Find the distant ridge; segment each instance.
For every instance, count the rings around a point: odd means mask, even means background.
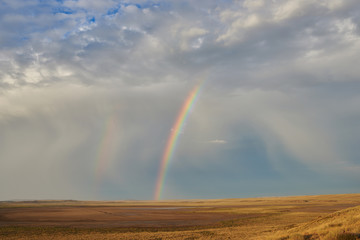
[[[38,203],[55,202],[77,202],[80,200],[70,200],[72,199],[66,200],[50,200],[52,199],[44,200],[28,199],[13,199],[11,200],[6,200],[0,201],[0,202],[4,203],[8,202],[8,203],[12,202],[16,202],[33,203]]]

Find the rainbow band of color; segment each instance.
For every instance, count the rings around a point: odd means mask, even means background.
[[[102,137],[100,141],[99,147],[97,151],[98,152],[95,163],[96,165],[95,170],[96,168],[96,177],[98,184],[106,168],[107,164],[111,157],[111,142],[114,140],[115,124],[113,117],[110,117],[106,120]]]
[[[174,124],[166,145],[161,162],[154,195],[154,200],[160,200],[162,195],[165,180],[168,167],[174,153],[180,133],[182,133],[183,128],[186,121],[189,115],[189,113],[197,99],[202,86],[202,81],[193,88],[188,96],[185,101]]]

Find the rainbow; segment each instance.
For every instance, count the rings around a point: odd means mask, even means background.
[[[192,108],[198,97],[204,81],[200,81],[190,92],[183,105],[175,121],[164,150],[163,155],[159,169],[154,196],[154,200],[160,200],[161,198],[167,171],[170,161],[171,160],[175,150],[179,136],[182,133],[184,125],[187,119]]]
[[[99,184],[104,173],[107,167],[109,161],[112,157],[113,150],[113,146],[115,127],[115,121],[114,116],[109,116],[107,120],[105,121],[104,128],[102,136],[100,140],[99,147],[97,150],[97,153],[95,161],[95,172],[97,184]]]

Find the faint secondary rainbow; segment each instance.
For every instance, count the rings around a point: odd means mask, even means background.
[[[182,132],[184,125],[189,115],[190,111],[195,103],[198,97],[204,81],[200,81],[190,92],[183,105],[175,121],[164,150],[163,155],[160,166],[154,195],[154,200],[160,200],[162,193],[168,167],[174,153],[180,133]]]
[[[114,116],[109,116],[106,120],[104,125],[104,129],[100,140],[95,161],[95,164],[96,184],[99,184],[109,162],[113,156],[113,147],[115,128],[115,121]]]

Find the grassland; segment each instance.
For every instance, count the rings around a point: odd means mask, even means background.
[[[155,201],[42,201],[0,202],[0,239],[158,239],[263,239],[267,240],[274,239],[288,240],[311,239],[337,240],[344,239],[360,239],[360,194],[344,194],[336,195],[255,198],[249,199],[193,200]]]

